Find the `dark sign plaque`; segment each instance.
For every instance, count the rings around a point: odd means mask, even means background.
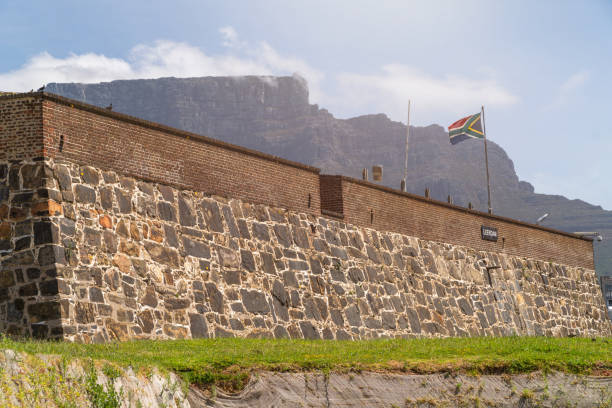
[[[481,238],[484,240],[490,241],[497,242],[498,238],[498,232],[497,228],[492,227],[488,227],[483,225],[482,227],[481,225]]]

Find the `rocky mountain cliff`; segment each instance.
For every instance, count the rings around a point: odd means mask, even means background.
[[[113,110],[226,141],[318,167],[324,172],[360,177],[361,168],[379,164],[384,166],[383,184],[399,189],[404,160],[405,125],[391,120],[383,114],[361,116],[345,120],[335,118],[327,111],[309,103],[307,83],[299,77],[247,77],[164,78],[151,80],[125,80],[96,84],[48,84],[46,91],[100,106],[113,105]],[[612,274],[612,212],[579,200],[570,200],[562,196],[537,194],[530,183],[518,180],[512,161],[501,147],[491,141],[489,147],[493,210],[497,214],[532,222],[545,213],[552,214],[543,224],[566,231],[598,231],[610,239],[594,244],[598,274]],[[411,127],[411,133],[407,190],[422,195],[426,187],[430,188],[433,199],[446,200],[450,194],[455,204],[467,206],[469,201],[478,209],[486,211],[487,201],[483,148],[481,141],[467,141],[455,146],[450,145],[445,129],[437,124],[424,127]]]

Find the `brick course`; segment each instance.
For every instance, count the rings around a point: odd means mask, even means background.
[[[119,173],[186,189],[198,190],[206,193],[234,197],[257,203],[265,203],[315,214],[320,212],[318,169],[197,135],[67,100],[60,97],[45,95],[43,101],[44,134],[47,157],[57,160],[89,165]],[[64,148],[60,151],[59,147],[62,137]]]

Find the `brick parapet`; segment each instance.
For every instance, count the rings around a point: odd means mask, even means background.
[[[44,95],[43,111],[46,146],[48,157],[55,160],[90,165],[151,181],[160,182],[180,188],[198,190],[206,193],[240,198],[252,202],[270,204],[316,214],[320,213],[320,195],[317,169],[189,133],[176,130],[114,113],[101,114],[98,108],[68,103],[62,98]]]

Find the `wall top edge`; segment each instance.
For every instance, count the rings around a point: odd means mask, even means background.
[[[321,170],[318,168],[265,153],[255,150],[224,142],[220,140],[149,121],[125,114],[112,111],[92,105],[54,94],[45,92],[32,92],[28,93],[24,93],[4,95],[0,95],[0,101],[15,99],[22,99],[32,98],[50,101],[82,110],[124,122],[167,133],[204,143],[213,145],[273,162],[319,174]]]
[[[370,188],[423,202],[447,208],[460,212],[479,216],[493,220],[509,223],[529,228],[543,231],[576,239],[582,241],[593,242],[593,240],[588,238],[579,236],[574,234],[543,226],[529,223],[511,218],[479,211],[433,199],[428,198],[411,193],[405,192],[364,180],[357,179],[342,175],[331,175],[329,176],[337,177],[346,182],[357,184]]]

